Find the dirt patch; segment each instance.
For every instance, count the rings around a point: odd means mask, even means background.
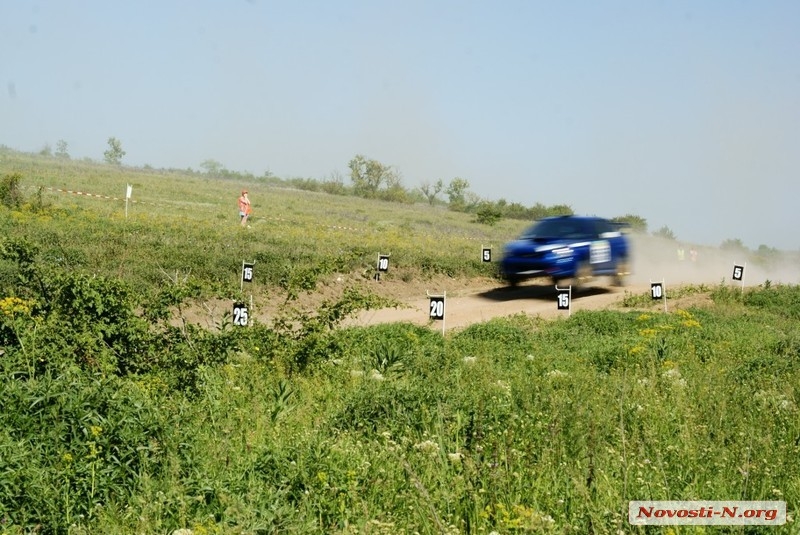
[[[558,310],[556,298],[557,294],[554,285],[524,284],[514,288],[505,287],[495,282],[478,287],[470,287],[466,282],[460,291],[452,291],[446,288],[446,302],[445,317],[443,321],[434,322],[429,319],[428,299],[424,293],[418,296],[409,296],[403,303],[403,308],[366,311],[345,323],[349,325],[367,325],[391,322],[408,322],[420,325],[428,325],[433,328],[447,330],[463,328],[474,323],[483,322],[496,318],[522,314],[549,318],[564,317],[578,310],[593,310],[616,307],[625,294],[625,289],[621,288],[591,287],[574,294],[570,311]],[[644,287],[633,291],[646,291]]]
[[[606,279],[598,279],[595,285],[574,293],[570,312],[557,309],[555,286],[543,281],[530,282],[511,288],[494,278],[455,278],[442,275],[429,277],[423,280],[404,280],[386,275],[380,280],[372,280],[356,275],[335,275],[318,283],[315,291],[300,294],[296,300],[286,303],[285,294],[276,291],[271,295],[256,297],[250,310],[252,317],[262,323],[268,323],[288,308],[313,313],[324,302],[336,302],[347,288],[355,287],[395,303],[392,307],[362,311],[343,322],[343,326],[365,326],[386,323],[407,322],[440,330],[461,329],[472,324],[517,314],[524,314],[546,318],[565,317],[580,310],[633,310],[622,306],[622,301],[631,294],[648,296],[651,282],[633,276],[625,287],[610,286]],[[231,308],[231,301],[212,300],[196,304],[184,310],[184,316],[188,321],[212,328],[218,325]],[[694,307],[706,307],[712,304],[708,291],[668,299],[669,311]],[[446,295],[445,321],[431,321],[429,314],[429,295]],[[653,311],[663,308],[663,302],[653,301],[651,305],[645,301],[639,309]],[[696,279],[681,283],[673,283],[668,290],[687,284],[697,284]]]

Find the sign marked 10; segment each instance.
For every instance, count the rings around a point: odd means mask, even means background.
[[[377,272],[375,275],[375,280],[380,280],[380,274],[383,273],[388,272],[389,266],[389,254],[379,254],[377,262]]]
[[[378,271],[383,272],[387,272],[389,267],[389,255],[379,255],[377,266]]]
[[[663,299],[665,313],[667,310],[667,304],[666,295],[665,284],[664,280],[660,281],[651,281],[651,289],[650,287],[651,298],[654,300],[659,300]]]

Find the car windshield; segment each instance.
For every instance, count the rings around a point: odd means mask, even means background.
[[[591,225],[586,221],[567,218],[562,219],[547,219],[536,222],[522,234],[521,239],[541,240],[550,239],[589,239],[593,238],[593,233],[591,229]]]

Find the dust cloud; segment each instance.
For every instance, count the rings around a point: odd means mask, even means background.
[[[800,284],[800,253],[772,251],[767,254],[745,250],[724,250],[719,248],[696,245],[691,243],[637,234],[630,234],[633,256],[631,282],[644,284],[650,282],[663,281],[669,285],[694,284],[734,284],[741,285],[742,281],[733,281],[734,265],[745,267],[743,281],[745,286],[759,286],[768,281],[772,284]],[[683,248],[684,258],[680,260],[678,248]],[[693,261],[691,252],[694,248],[696,256]]]

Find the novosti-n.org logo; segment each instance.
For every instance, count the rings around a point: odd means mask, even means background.
[[[629,524],[634,525],[782,525],[786,523],[786,502],[782,501],[630,501],[629,506]]]

